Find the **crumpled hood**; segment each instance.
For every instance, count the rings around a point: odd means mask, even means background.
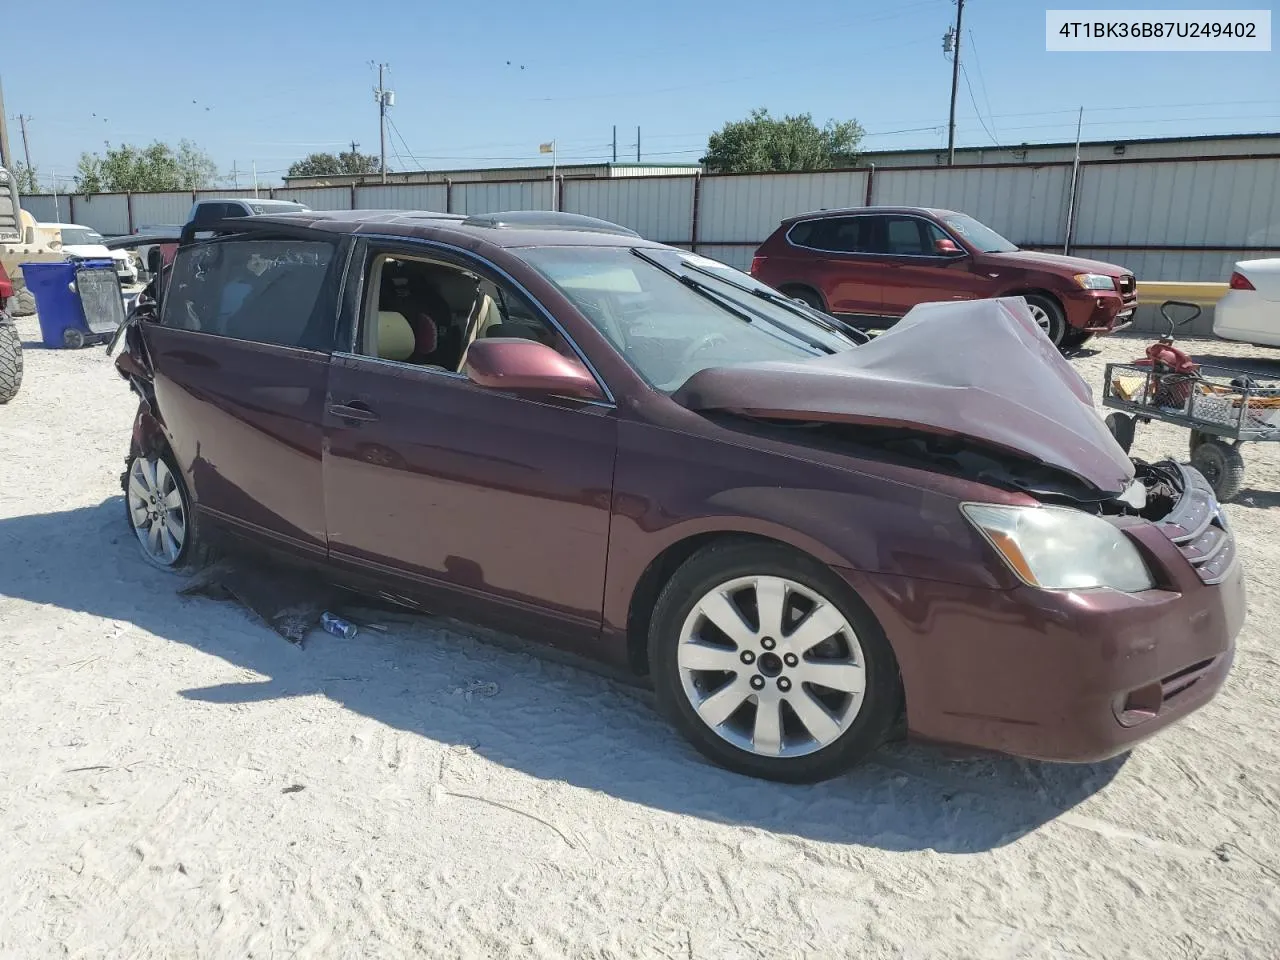
[[[1090,388],[1034,322],[1022,298],[920,304],[889,330],[865,344],[843,353],[792,362],[768,362],[707,369],[693,375],[672,397],[691,411],[720,410],[763,419],[841,422],[887,427],[903,427],[940,435],[966,437],[1066,471],[1107,494],[1120,494],[1134,477],[1134,466],[1095,410]]]

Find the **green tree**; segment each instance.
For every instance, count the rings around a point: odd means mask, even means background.
[[[822,129],[815,124],[810,114],[774,118],[763,108],[757,108],[744,120],[726,123],[722,129],[710,136],[707,152],[701,161],[709,173],[725,173],[817,170],[853,166],[858,158],[858,146],[864,134],[863,128],[854,120],[839,122],[830,119]]]
[[[291,165],[287,173],[288,177],[307,177],[376,174],[381,170],[379,158],[373,155],[360,153],[354,149],[336,154],[323,152],[313,153]]]
[[[18,162],[15,166],[13,173],[20,196],[26,196],[40,193],[38,169],[22,162]]]
[[[83,193],[112,192],[145,192],[200,189],[212,186],[217,178],[217,168],[211,157],[193,143],[183,139],[176,149],[158,141],[144,148],[126,144],[114,147],[108,142],[102,155],[85,153],[81,155],[75,175],[77,191]]]

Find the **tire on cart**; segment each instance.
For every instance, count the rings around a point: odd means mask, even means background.
[[[1205,476],[1220,502],[1230,501],[1239,494],[1243,486],[1245,466],[1237,447],[1215,438],[1202,436],[1202,440],[1192,449],[1191,464]]]
[[[1212,438],[1211,434],[1204,433],[1197,430],[1191,429],[1189,439],[1189,452],[1193,456],[1197,447],[1207,440]]]
[[[1136,425],[1135,418],[1124,413],[1112,412],[1106,416],[1105,423],[1109,431],[1127,455],[1130,451],[1135,437]]]

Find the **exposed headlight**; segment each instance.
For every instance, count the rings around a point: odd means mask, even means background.
[[[1115,282],[1113,278],[1109,276],[1096,274],[1082,274],[1074,276],[1074,280],[1083,288],[1089,290],[1112,290],[1116,289]]]
[[[964,504],[961,510],[992,545],[1017,576],[1030,585],[1049,590],[1065,590],[1107,587],[1126,592],[1135,592],[1153,588],[1155,584],[1146,565],[1134,544],[1117,528],[1102,518],[1073,509],[1057,507],[1015,507],[984,504]]]

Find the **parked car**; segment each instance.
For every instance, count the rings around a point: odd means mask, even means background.
[[[1137,303],[1135,278],[1127,269],[1108,263],[1021,249],[969,215],[947,210],[907,207],[864,207],[810,213],[786,219],[755,253],[750,271],[755,278],[813,306],[855,323],[879,326],[896,321],[919,303],[1022,295],[1040,326],[1054,343],[1064,348],[1078,347],[1095,334],[1111,333],[1131,323]]]
[[[216,199],[201,199],[194,202],[188,214],[187,223],[195,220],[201,211],[205,211],[205,215],[214,218],[231,218],[252,216],[270,213],[281,214],[307,212],[310,208],[303,204],[291,201],[253,198],[220,198]]]
[[[831,777],[863,757],[903,722],[912,735],[1044,759],[1090,761],[1115,754],[1206,703],[1224,682],[1246,606],[1232,533],[1203,478],[1189,467],[1131,462],[1096,414],[1088,388],[1018,299],[922,305],[874,341],[723,265],[584,217],[534,212],[477,217],[347,211],[225,221],[214,239],[180,246],[158,304],[127,322],[117,366],[141,397],[124,475],[127,520],[146,560],[166,569],[191,569],[227,538],[269,548],[347,585],[554,644],[649,677],[663,710],[702,753],[735,771],[793,782]]]
[[[128,252],[122,249],[108,249],[105,238],[93,229],[82,225],[62,223],[39,223],[37,227],[37,233],[49,237],[60,251],[67,256],[88,259],[109,259],[114,261],[116,272],[121,284],[130,285],[137,283],[139,278],[138,270]]]
[[[1280,259],[1259,259],[1237,262],[1229,281],[1229,291],[1215,306],[1213,330],[1216,336],[1229,340],[1246,342],[1261,346],[1280,347]]]

